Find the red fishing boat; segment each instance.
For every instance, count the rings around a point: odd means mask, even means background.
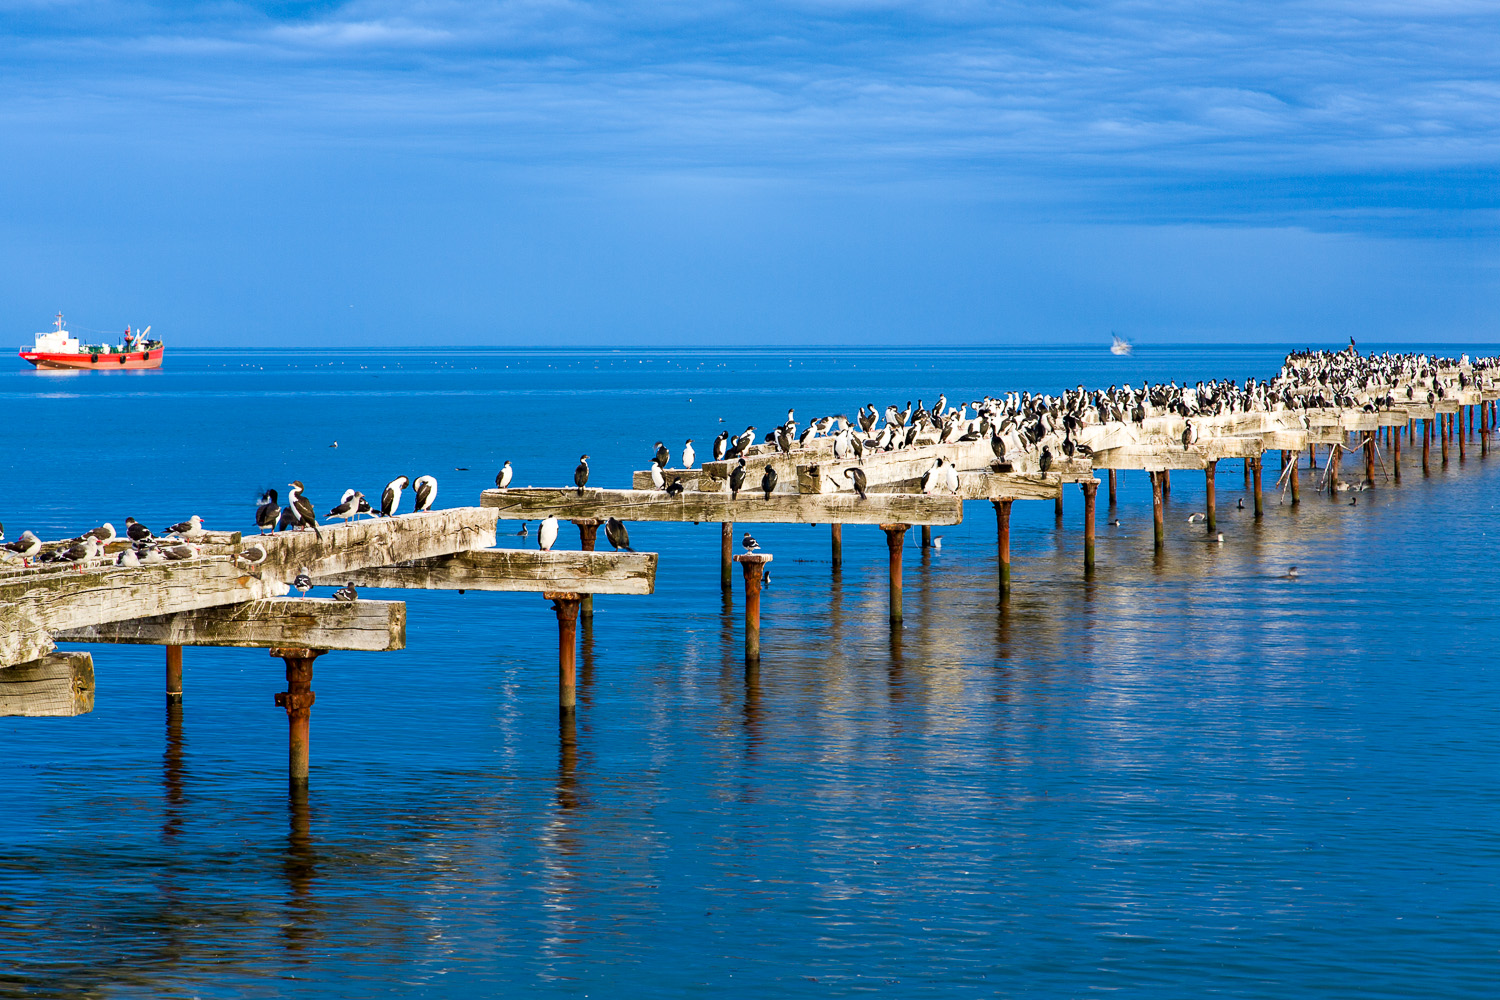
[[[54,331],[36,333],[34,347],[20,347],[20,357],[40,369],[96,369],[111,370],[152,369],[161,367],[164,353],[163,341],[149,339],[150,326],[135,333],[127,326],[120,344],[114,345],[83,344],[68,332],[60,312],[54,322]]]

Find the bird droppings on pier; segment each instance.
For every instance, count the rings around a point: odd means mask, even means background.
[[[963,522],[966,502],[989,500],[996,518],[997,604],[1003,616],[1015,587],[1010,552],[1010,513],[1017,501],[1051,500],[1064,527],[1064,490],[1076,483],[1082,495],[1082,579],[1092,584],[1109,570],[1096,564],[1096,498],[1105,473],[1111,528],[1125,528],[1114,513],[1120,472],[1145,472],[1151,485],[1154,558],[1163,558],[1172,470],[1204,472],[1204,507],[1184,522],[1209,547],[1224,546],[1215,481],[1222,462],[1243,473],[1245,493],[1235,504],[1254,524],[1266,517],[1264,455],[1276,451],[1276,507],[1303,503],[1299,465],[1305,449],[1312,488],[1358,511],[1360,494],[1401,484],[1401,438],[1414,447],[1421,424],[1421,471],[1430,476],[1434,436],[1442,465],[1467,462],[1471,436],[1485,458],[1500,391],[1495,359],[1295,352],[1272,379],[1067,389],[1057,395],[1017,392],[962,402],[861,403],[854,418],[838,413],[799,424],[794,407],[772,430],[719,431],[701,464],[689,437],[678,454],[657,439],[626,489],[592,483],[588,454],[580,455],[569,486],[517,487],[507,460],[474,507],[438,508],[439,482],[433,475],[397,476],[380,490],[378,506],[352,487],[320,518],[303,480],[263,490],[248,519],[255,532],[211,531],[196,514],[157,533],[131,517],[120,535],[109,521],[69,539],[43,540],[28,529],[0,547],[0,714],[74,715],[93,708],[93,660],[88,653],[58,653],[55,642],[142,643],[166,646],[166,697],[182,700],[184,645],[268,647],[286,663],[287,689],[276,697],[289,719],[289,773],[294,785],[308,780],[313,661],[332,650],[381,652],[405,647],[405,603],[366,600],[363,588],[529,591],[552,603],[559,625],[559,712],[568,720],[577,710],[573,676],[578,619],[592,618],[592,594],[651,595],[658,555],[632,549],[628,522],[720,523],[720,588],[732,595],[735,562],[744,585],[744,651],[747,671],[761,666],[761,598],[773,557],[745,526],[759,524],[829,525],[831,568],[841,571],[845,524],[877,526],[885,535],[892,648],[898,651],[904,619],[903,562],[909,528],[920,527],[923,579],[944,538],[931,529]],[[538,522],[536,549],[495,549],[500,521],[521,521],[508,535],[530,539],[529,523]],[[557,549],[564,519],[579,529],[579,551]],[[601,526],[613,552],[595,550]]]

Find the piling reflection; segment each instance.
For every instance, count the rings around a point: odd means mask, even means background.
[[[163,758],[163,782],[164,802],[162,834],[164,841],[170,842],[176,839],[181,832],[185,799],[183,762],[184,744],[182,706],[180,702],[168,702],[167,707],[165,744]]]
[[[587,708],[593,705],[592,697],[594,684],[595,646],[593,631],[593,616],[579,617],[578,649],[579,653],[579,669],[577,699]]]
[[[298,964],[308,964],[314,956],[304,953],[322,936],[318,930],[322,915],[313,891],[313,884],[317,874],[317,856],[312,836],[309,794],[307,786],[294,784],[289,790],[287,847],[283,861],[283,873],[288,889],[286,916],[281,929],[282,944],[288,958]]]
[[[539,840],[545,933],[539,946],[544,957],[561,968],[574,958],[581,931],[580,906],[576,898],[581,866],[586,862],[576,822],[586,803],[580,785],[580,751],[576,717],[562,716],[559,720],[558,761],[554,806],[543,822]],[[543,978],[553,978],[557,973],[544,973]]]

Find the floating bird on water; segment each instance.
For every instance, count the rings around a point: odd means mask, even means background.
[[[288,506],[294,510],[297,521],[304,527],[311,526],[317,537],[321,538],[316,511],[311,501],[303,495],[305,488],[300,480],[289,483]]]
[[[574,473],[574,481],[577,488],[578,495],[582,495],[589,478],[588,454],[582,455]]]
[[[942,540],[944,536],[938,535],[933,537],[932,542],[932,549],[940,550],[942,546]]]
[[[730,473],[729,484],[732,499],[737,499],[738,492],[742,489],[746,475],[746,464],[745,459],[741,456],[736,466]]]
[[[693,445],[693,439],[687,438],[682,451],[683,468],[692,468],[696,457]]]
[[[1298,579],[1298,568],[1295,564],[1289,567],[1286,578],[1291,579]]]
[[[773,466],[767,463],[761,482],[761,487],[764,492],[766,501],[768,501],[778,481],[778,475]]]
[[[742,544],[747,552],[754,552],[759,548],[759,544],[753,536],[748,532],[744,532],[742,539]]]
[[[856,492],[861,499],[867,499],[867,477],[865,472],[862,468],[856,467],[851,467],[844,470],[845,476],[851,479],[853,487]]]
[[[352,581],[335,591],[332,596],[334,600],[341,602],[353,602],[357,600],[358,596],[357,589]]]
[[[277,489],[267,489],[258,502],[255,514],[255,522],[261,532],[278,529],[278,521],[282,514]]]
[[[1201,522],[1206,520],[1206,515],[1202,513],[1196,513],[1196,512],[1189,515],[1187,519],[1188,523],[1194,523]]]
[[[1224,537],[1222,533],[1217,533],[1215,541],[1221,545],[1224,541]]]
[[[510,460],[506,460],[501,469],[496,475],[495,482],[497,488],[504,489],[508,487],[513,477],[513,471]]]
[[[628,532],[624,523],[615,517],[610,517],[605,524],[607,539],[615,550],[633,551],[630,546]]]
[[[339,447],[339,442],[336,440],[329,445],[329,448],[333,448],[335,449]]]
[[[185,534],[194,534],[201,533],[203,529],[201,519],[198,515],[194,514],[186,521],[175,524],[166,529],[168,533]]]
[[[559,525],[558,519],[554,516],[549,516],[540,523],[538,535],[539,548],[543,551],[550,551],[557,538]]]
[[[519,530],[515,534],[520,537],[528,537],[529,533],[528,524],[523,521],[523,523]]]
[[[399,506],[402,494],[405,488],[411,483],[407,476],[401,475],[392,480],[385,488],[382,493],[380,512],[382,516],[389,517],[394,516]]]
[[[438,489],[437,481],[434,476],[426,475],[417,479],[414,485],[415,501],[414,512],[422,512],[430,510],[436,498]]]
[[[303,565],[290,585],[297,590],[304,599],[307,593],[313,588],[313,584],[309,568]]]
[[[1243,498],[1239,498],[1237,501],[1237,509],[1244,510],[1245,506]]]
[[[126,516],[126,537],[135,542],[150,540],[154,536],[151,530],[132,517]]]
[[[682,481],[680,476],[674,478],[672,483],[666,488],[666,492],[669,497],[676,497],[681,496],[684,492]]]
[[[1118,518],[1114,518],[1109,521],[1109,524],[1113,526],[1119,526],[1122,524]]]

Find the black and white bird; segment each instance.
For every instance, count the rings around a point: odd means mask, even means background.
[[[436,478],[427,474],[416,479],[414,486],[414,512],[422,512],[430,510],[437,497],[438,487]]]
[[[274,530],[278,532],[297,528],[300,523],[295,511],[290,505],[283,508],[277,508],[280,510]]]
[[[139,542],[151,540],[154,536],[151,530],[132,517],[126,516],[126,537],[133,542]]]
[[[29,566],[30,559],[36,556],[41,550],[41,542],[38,536],[29,530],[25,530],[19,539],[13,542],[5,543],[1,548],[20,556],[23,560],[23,565]]]
[[[80,538],[87,537],[91,537],[103,542],[107,542],[112,540],[117,536],[113,524],[106,521],[104,524],[89,531],[84,533]]]
[[[528,523],[523,521],[521,528],[515,533],[518,536],[524,538],[529,536],[529,530]]]
[[[766,499],[768,501],[778,482],[778,475],[773,465],[767,464],[761,480],[761,488],[763,491]]]
[[[55,554],[53,561],[62,562],[72,562],[81,564],[99,557],[102,550],[102,545],[99,540],[91,536],[84,536],[83,538],[62,551]]]
[[[410,483],[409,478],[403,475],[397,477],[387,484],[382,493],[380,512],[381,516],[388,517],[394,516],[399,506],[403,492]]]
[[[738,493],[743,487],[746,476],[746,464],[745,459],[741,456],[736,466],[730,473],[729,484],[732,499],[737,499]]]
[[[309,568],[303,565],[290,585],[299,592],[304,599],[307,593],[313,588],[313,584]]]
[[[195,514],[190,517],[188,521],[178,523],[170,526],[166,529],[168,533],[183,534],[194,534],[201,533],[203,529],[202,520],[198,515]]]
[[[289,483],[288,506],[294,510],[298,524],[304,527],[311,526],[317,537],[321,537],[315,508],[310,500],[303,495],[305,488],[300,480]]]
[[[1184,451],[1188,450],[1198,439],[1198,432],[1190,420],[1186,420],[1181,439]]]
[[[607,521],[605,526],[607,539],[615,550],[626,551],[633,551],[630,546],[628,532],[624,523],[615,517],[610,517]]]
[[[684,468],[692,468],[696,458],[695,451],[693,447],[693,439],[687,438],[682,451],[682,460]]]
[[[1049,471],[1053,463],[1053,456],[1049,446],[1044,446],[1038,460],[1038,465],[1041,472],[1045,473]]]
[[[331,519],[340,518],[347,522],[357,515],[359,506],[357,498],[359,493],[352,489],[348,489],[339,503],[324,515]]]
[[[714,441],[712,447],[712,453],[715,461],[722,461],[726,458],[728,443],[728,435],[727,431],[721,431]]]
[[[258,543],[254,543],[247,547],[235,556],[236,561],[248,566],[255,566],[264,563],[268,554],[264,546]]]
[[[554,516],[549,516],[540,523],[538,534],[539,548],[543,551],[550,551],[556,541],[559,527],[558,519]]]
[[[336,590],[332,596],[334,600],[341,602],[355,602],[358,598],[358,592],[352,580],[344,586]]]
[[[668,485],[665,492],[670,497],[675,498],[681,496],[685,490],[680,476],[674,476],[672,483]]]
[[[665,485],[665,481],[662,464],[658,460],[653,460],[650,472],[653,488],[659,490],[663,489]]]
[[[282,514],[282,509],[279,503],[278,491],[274,489],[267,489],[258,502],[255,514],[255,523],[261,532],[278,530],[278,522]]]
[[[167,560],[178,561],[193,558],[201,554],[201,546],[181,542],[173,545],[161,547],[161,553]]]
[[[668,467],[670,456],[669,451],[665,446],[663,442],[659,441],[655,444],[654,458],[655,462],[664,468]]]
[[[136,567],[141,564],[139,555],[134,547],[127,547],[120,552],[116,557],[115,564],[124,567]]]
[[[742,545],[747,552],[755,552],[759,547],[759,543],[749,532],[745,532],[742,537]]]
[[[574,480],[579,495],[582,495],[589,478],[588,454],[583,454],[580,459],[579,464],[575,467]]]
[[[844,474],[851,480],[853,488],[861,499],[867,499],[867,477],[865,472],[862,468],[856,467],[852,467],[844,469]]]
[[[506,460],[501,469],[496,475],[495,482],[497,488],[504,489],[508,487],[513,477],[513,469],[510,461]]]

